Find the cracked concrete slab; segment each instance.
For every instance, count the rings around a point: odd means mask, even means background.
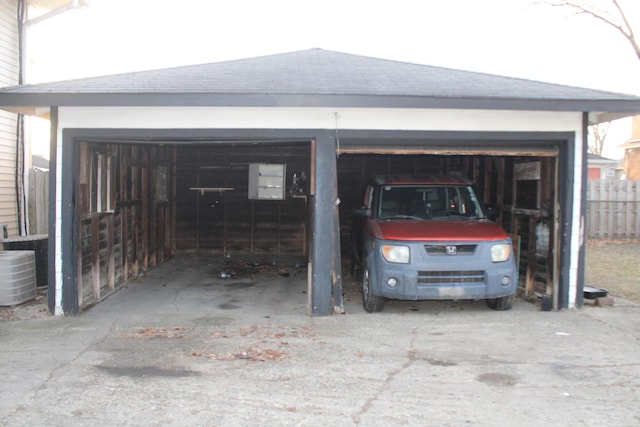
[[[324,318],[307,317],[306,271],[285,276],[218,278],[209,259],[185,257],[170,261],[77,317],[0,321],[0,424],[4,426],[165,425],[323,425],[350,426],[429,425],[448,426],[471,425],[636,425],[640,424],[640,307],[632,304],[544,313],[528,302],[518,301],[510,312],[491,312],[483,302],[389,302],[383,313],[365,314],[355,291],[345,298],[345,313]]]

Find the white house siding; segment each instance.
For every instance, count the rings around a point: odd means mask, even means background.
[[[15,176],[17,115],[4,111],[0,111],[0,223],[8,226],[9,235],[16,235],[18,231]],[[18,45],[17,0],[0,0],[0,86],[10,86],[18,84],[19,64]]]
[[[399,109],[319,108],[280,108],[164,107],[81,107],[63,107],[59,109],[58,126],[57,168],[61,171],[62,157],[62,132],[64,128],[141,129],[326,129],[375,130],[460,131],[509,132],[573,132],[576,136],[576,149],[574,185],[574,206],[580,206],[582,178],[582,112],[572,112],[473,110]],[[569,308],[575,307],[577,290],[579,249],[582,242],[580,211],[576,209],[573,213],[572,243],[569,284]],[[56,241],[56,314],[61,313],[62,272],[61,235],[57,234]],[[56,231],[61,233],[61,174],[56,174]]]

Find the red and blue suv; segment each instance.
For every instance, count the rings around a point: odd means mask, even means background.
[[[484,299],[489,307],[496,310],[507,310],[511,308],[517,284],[517,271],[510,237],[501,227],[489,219],[469,180],[458,177],[396,175],[372,177],[363,191],[360,208],[355,210],[352,232],[352,266],[360,268],[364,310],[374,312],[383,310],[386,299],[413,300],[473,300]]]

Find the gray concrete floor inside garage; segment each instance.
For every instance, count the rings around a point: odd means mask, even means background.
[[[60,425],[71,426],[96,425],[369,425],[489,425],[638,425],[640,421],[640,306],[621,301],[610,307],[595,307],[544,313],[535,305],[518,300],[511,312],[493,312],[482,302],[391,302],[382,313],[368,314],[362,310],[357,289],[345,286],[345,314],[322,317],[307,317],[306,269],[295,261],[279,263],[177,256],[78,316],[63,318],[44,316],[31,320],[0,320],[0,426]],[[218,278],[220,272],[236,273],[234,278]]]
[[[291,314],[307,315],[307,265],[304,259],[263,257],[213,257],[179,256],[167,261],[155,269],[129,283],[127,287],[94,306],[88,311],[127,313],[134,315],[137,310],[141,316],[157,316],[161,318],[177,316],[231,316],[235,317],[250,316],[266,316],[283,312]]]

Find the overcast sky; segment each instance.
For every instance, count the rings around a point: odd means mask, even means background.
[[[619,33],[599,21],[545,5],[535,5],[535,0],[229,0],[91,0],[89,7],[67,12],[30,27],[28,42],[28,82],[39,82],[212,62],[314,48],[319,48],[389,59],[496,74],[640,95],[640,61]],[[640,34],[640,0],[618,0],[632,12],[627,15]],[[591,0],[608,4],[612,0]]]

